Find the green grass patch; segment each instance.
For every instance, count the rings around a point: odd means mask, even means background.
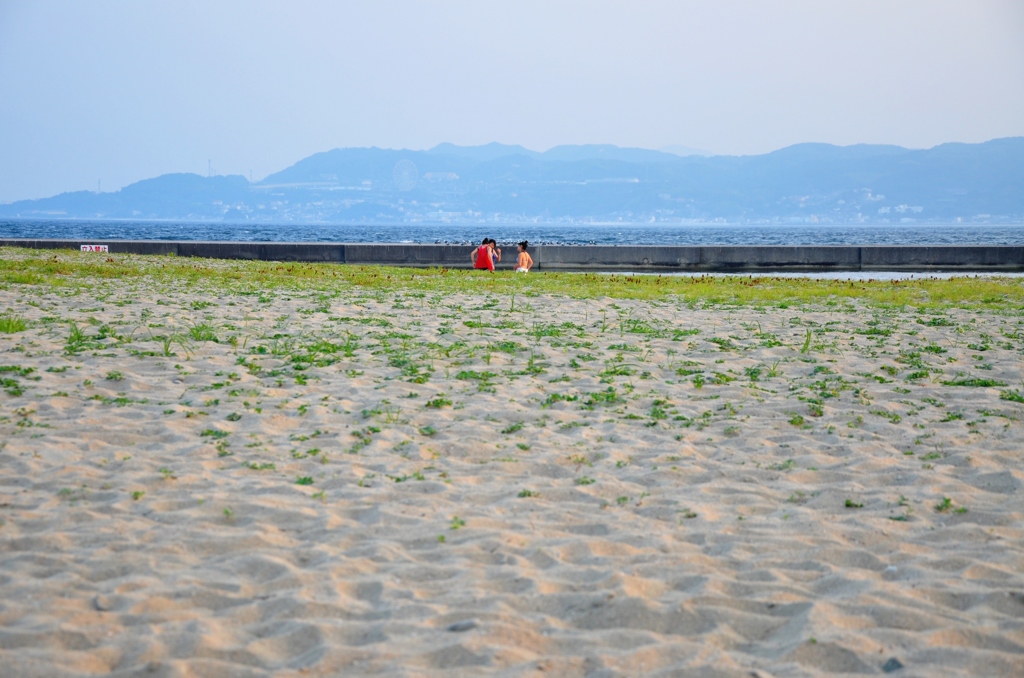
[[[1008,385],[1004,382],[985,378],[966,378],[968,379],[948,380],[940,382],[946,386],[969,387],[1002,387]]]
[[[960,306],[984,305],[985,309],[1024,307],[1024,279],[963,277],[938,280],[860,281],[738,276],[662,276],[556,273],[521,276],[506,270],[482,278],[470,270],[426,269],[310,263],[219,260],[116,254],[100,260],[71,251],[41,251],[0,247],[0,282],[58,287],[86,287],[98,279],[149,280],[154,283],[178,282],[271,297],[278,291],[310,290],[330,294],[349,287],[386,291],[402,290],[441,294],[469,292],[499,296],[553,294],[577,298],[658,299],[676,296],[688,302],[786,307],[855,299],[869,305],[891,307],[912,306],[921,310]],[[562,336],[579,332],[571,323],[536,325],[526,332],[534,338]],[[190,331],[195,341],[216,341],[211,327],[200,324]],[[658,329],[638,320],[625,329],[647,333]],[[945,319],[929,318],[924,323],[944,323]]]
[[[0,314],[0,333],[7,333],[9,334],[24,331],[28,326],[27,321],[22,317],[9,313]]]

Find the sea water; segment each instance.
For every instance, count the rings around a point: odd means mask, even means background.
[[[527,240],[534,244],[619,245],[749,245],[772,246],[807,245],[1024,245],[1024,224],[1008,224],[748,225],[574,224],[484,224],[474,225],[432,224],[360,225],[211,223],[205,222],[99,220],[40,220],[0,219],[0,238],[48,238],[86,240],[177,240],[200,241],[313,242],[477,243],[484,237],[496,238],[501,244]]]

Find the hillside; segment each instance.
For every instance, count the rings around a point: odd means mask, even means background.
[[[445,143],[426,151],[349,148],[316,153],[254,184],[239,176],[166,175],[141,181],[112,193],[77,192],[0,206],[0,217],[118,218],[278,222],[368,223],[558,221],[688,222],[701,221],[808,223],[874,223],[1024,220],[1024,138],[1005,138],[978,144],[951,143],[924,150],[878,145],[835,146],[824,144],[800,144],[758,156],[680,156],[664,152],[602,145],[559,146],[542,153],[498,143],[468,148]]]

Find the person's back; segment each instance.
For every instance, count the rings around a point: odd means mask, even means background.
[[[528,245],[528,241],[519,242],[519,251],[515,271],[524,273],[529,271],[532,267],[534,263],[532,257],[527,251]]]

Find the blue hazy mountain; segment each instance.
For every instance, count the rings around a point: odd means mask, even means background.
[[[495,142],[478,146],[460,146],[446,142],[429,149],[427,153],[435,155],[445,155],[462,157],[478,161],[487,161],[510,155],[520,155],[532,157],[541,157],[541,153],[529,150],[519,145],[508,145]]]
[[[541,153],[515,145],[458,146],[445,143],[425,151],[360,148],[337,149],[314,154],[253,184],[241,176],[202,177],[194,174],[172,174],[141,181],[111,193],[77,192],[0,206],[0,217],[103,218],[335,223],[463,223],[545,221],[685,222],[702,221],[805,223],[894,223],[910,221],[1024,221],[1024,137],[973,144],[951,143],[923,150],[881,145],[798,144],[768,154],[749,156],[700,156],[604,145],[558,146]]]
[[[594,160],[610,160],[634,163],[669,162],[677,160],[678,156],[660,151],[635,148],[622,148],[612,145],[591,145],[564,145],[556,146],[541,154],[541,160],[571,162]]]
[[[700,156],[710,156],[715,154],[708,151],[691,147],[680,145],[670,145],[659,148],[658,150],[667,153],[673,154],[679,156],[691,156],[695,155]]]
[[[518,145],[508,145],[493,143],[480,146],[459,146],[448,143],[442,143],[427,152],[436,155],[453,155],[481,161],[488,161],[507,156],[519,155],[546,161],[575,161],[600,159],[617,160],[628,162],[651,162],[670,161],[676,159],[679,155],[654,150],[635,148],[623,148],[612,145],[564,145],[556,146],[544,152],[535,152]]]

